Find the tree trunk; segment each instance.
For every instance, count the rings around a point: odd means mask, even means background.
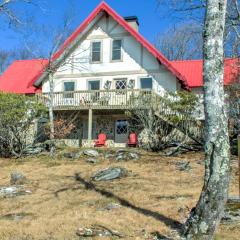
[[[213,239],[216,228],[220,222],[228,196],[229,176],[229,145],[228,134],[227,117],[224,105],[223,71],[223,37],[225,25],[225,17],[227,0],[207,0],[207,6],[205,18],[204,41],[204,96],[205,118],[205,171],[204,184],[200,198],[195,208],[191,212],[190,216],[185,225],[184,235],[185,239],[194,239],[209,240]]]
[[[49,82],[50,94],[49,98],[50,96],[49,103],[49,113],[50,129],[50,140],[54,140],[55,131],[54,130],[54,118],[53,107],[54,91],[53,74],[51,73],[49,73]],[[55,148],[53,143],[52,142],[50,149],[51,156],[55,155],[54,154]]]

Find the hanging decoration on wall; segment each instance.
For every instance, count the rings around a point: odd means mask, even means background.
[[[104,85],[104,89],[107,90],[109,90],[111,87],[111,81],[107,80]]]
[[[134,79],[130,79],[128,83],[128,88],[130,89],[134,89],[135,85],[135,80]]]

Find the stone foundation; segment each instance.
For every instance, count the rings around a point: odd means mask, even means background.
[[[79,147],[80,146],[79,141],[78,139],[63,139],[64,143],[68,146],[71,147]]]
[[[82,140],[82,147],[90,148],[94,147],[95,143],[95,140],[89,140],[91,141],[87,140]],[[112,148],[110,147],[115,147],[115,144],[113,140],[107,140],[106,143],[106,147]]]

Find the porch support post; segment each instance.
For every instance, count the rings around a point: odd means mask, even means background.
[[[92,139],[92,125],[93,113],[92,109],[89,109],[88,124],[88,140],[91,141]]]

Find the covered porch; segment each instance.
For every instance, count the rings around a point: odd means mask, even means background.
[[[75,111],[56,111],[55,115],[65,119],[67,122],[70,116],[78,116],[74,122],[75,127],[71,133],[64,139],[67,145],[71,146],[80,147],[78,146],[87,147],[94,147],[94,143],[100,133],[104,133],[107,137],[106,146],[109,147],[125,147],[127,144],[129,133],[129,119],[126,115],[124,110],[105,110],[87,109],[89,110]]]

